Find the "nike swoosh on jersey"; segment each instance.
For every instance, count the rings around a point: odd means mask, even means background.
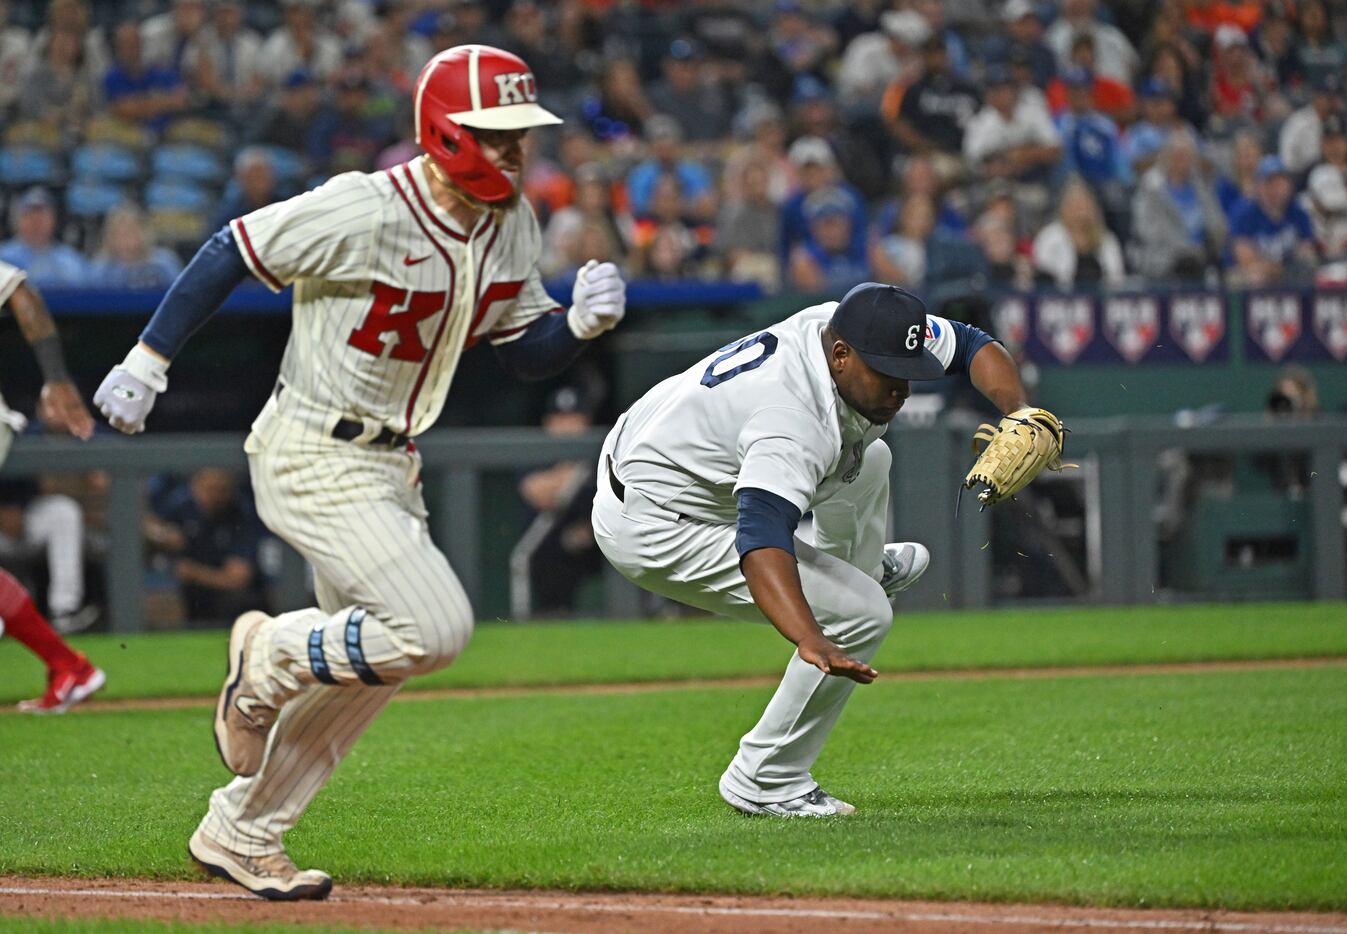
[[[416,259],[414,259],[409,255],[405,256],[403,261],[405,266],[414,266],[431,258],[431,255],[427,255]]]

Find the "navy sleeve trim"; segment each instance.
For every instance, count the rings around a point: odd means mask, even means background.
[[[190,338],[218,309],[237,285],[250,276],[250,271],[235,241],[230,228],[226,226],[217,231],[201,248],[171,286],[140,337],[141,341],[171,361]]]
[[[748,552],[761,548],[779,548],[795,556],[794,534],[802,515],[799,509],[781,496],[758,488],[747,487],[737,491],[738,517],[735,545],[741,560]]]
[[[950,364],[946,369],[946,374],[967,372],[976,353],[985,345],[995,342],[995,338],[978,328],[963,322],[948,321],[953,330],[956,344],[955,352]]]
[[[565,312],[559,309],[531,322],[520,337],[507,343],[493,345],[493,350],[502,367],[512,376],[525,381],[543,380],[560,372],[576,359],[589,343],[576,338],[569,328]]]

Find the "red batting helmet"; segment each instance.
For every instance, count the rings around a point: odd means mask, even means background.
[[[475,138],[465,129],[510,130],[562,123],[561,119],[538,105],[535,77],[525,62],[515,55],[490,46],[462,44],[439,53],[426,64],[417,80],[414,102],[417,142],[457,186],[485,203],[508,199],[514,190],[510,180],[486,158]]]

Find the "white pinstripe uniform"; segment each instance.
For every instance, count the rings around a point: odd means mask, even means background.
[[[872,423],[845,404],[833,383],[821,337],[838,303],[830,302],[808,308],[778,324],[721,349],[651,390],[621,417],[603,443],[593,515],[596,543],[615,568],[638,586],[690,605],[745,621],[764,622],[742,573],[737,546],[737,490],[756,487],[777,494],[803,513],[814,512],[814,542],[794,542],[802,591],[824,635],[854,658],[870,662],[893,623],[893,610],[880,582],[888,512],[891,453],[882,438],[888,426]],[[722,777],[722,786],[753,802],[784,802],[806,793],[818,785],[809,772],[856,685],[851,679],[826,675],[794,653],[777,692]],[[925,346],[948,368],[955,357],[957,341],[948,320],[928,315]],[[625,489],[621,500],[605,478],[611,473]]]
[[[318,189],[232,221],[234,240],[253,274],[275,291],[295,282],[293,324],[277,389],[255,422],[246,444],[259,513],[268,527],[296,548],[314,567],[319,607],[284,614],[260,627],[251,655],[249,677],[265,701],[281,708],[260,771],[214,792],[202,832],[237,853],[272,854],[352,745],[406,678],[445,667],[464,649],[473,629],[472,611],[462,586],[429,535],[419,480],[421,465],[413,444],[403,449],[377,439],[382,432],[416,436],[434,423],[441,411],[461,352],[476,341],[509,342],[541,315],[562,310],[545,294],[536,269],[541,240],[535,215],[525,201],[509,211],[485,213],[472,231],[462,231],[430,195],[422,157],[381,173],[340,175]],[[352,442],[332,436],[343,419],[364,429]]]

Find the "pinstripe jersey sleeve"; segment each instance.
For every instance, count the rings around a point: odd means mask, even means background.
[[[277,293],[296,280],[305,278],[360,281],[370,278],[372,256],[379,233],[385,200],[363,173],[347,173],[335,177],[318,188],[235,219],[230,224],[239,250],[254,276]]]
[[[17,288],[26,278],[26,272],[8,263],[0,261],[0,306],[7,302]]]

